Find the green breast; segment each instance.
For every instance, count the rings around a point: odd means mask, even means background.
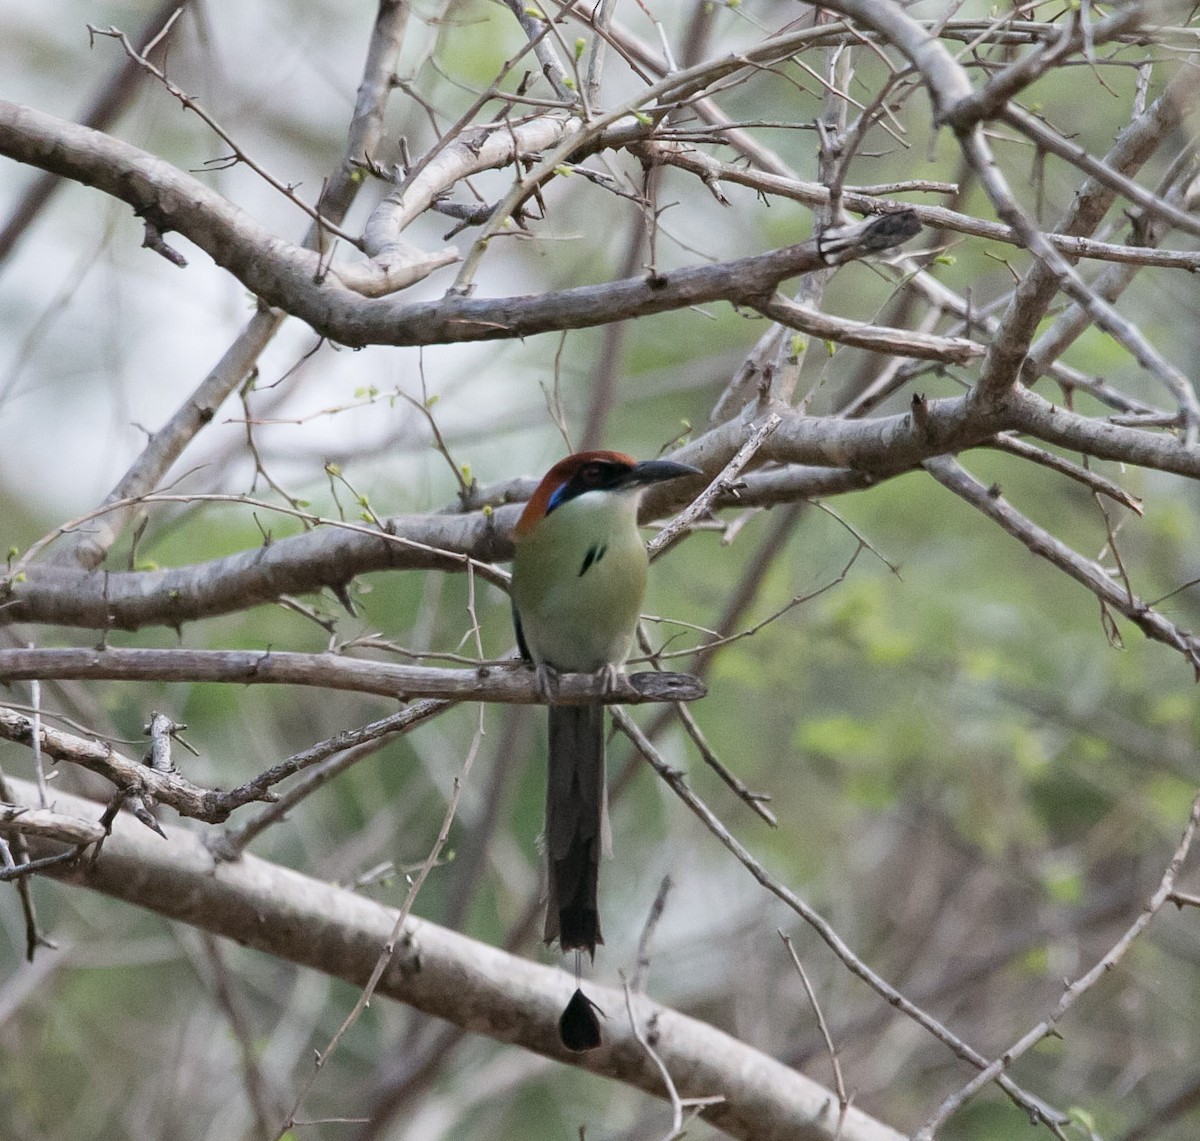
[[[644,596],[648,566],[645,548],[636,527],[636,499],[632,496],[584,496],[567,503],[539,523],[532,533],[518,540],[514,557],[512,594],[528,648],[535,660],[565,671],[595,671],[608,664],[619,665],[628,656]]]

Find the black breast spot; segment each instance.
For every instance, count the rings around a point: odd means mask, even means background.
[[[606,544],[598,544],[590,547],[586,554],[578,574],[581,578],[590,568],[601,560],[606,552],[607,548]]]

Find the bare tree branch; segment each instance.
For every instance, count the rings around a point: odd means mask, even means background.
[[[963,1060],[982,1070],[988,1066],[987,1059],[925,1010],[914,1004],[855,953],[822,915],[769,871],[724,825],[704,802],[687,784],[683,773],[670,767],[625,711],[614,707],[613,721],[682,802],[700,819],[705,826],[743,865],[759,884],[782,901],[813,929],[846,967],[893,1007],[911,1019]],[[1066,1120],[1064,1115],[1041,1102],[1002,1074],[995,1078],[1011,1099],[1030,1115],[1032,1120],[1059,1124]]]
[[[1200,793],[1195,799],[1184,831],[1157,888],[1137,918],[1124,932],[1119,940],[1086,972],[1067,985],[1053,1011],[961,1089],[944,1101],[937,1111],[914,1135],[914,1141],[931,1141],[943,1124],[983,1087],[1003,1074],[1014,1062],[1047,1037],[1055,1033],[1057,1025],[1078,1000],[1119,964],[1134,943],[1172,896],[1175,882],[1188,855],[1200,818]]]
[[[147,680],[297,685],[375,694],[407,701],[421,697],[510,704],[542,703],[531,671],[517,661],[481,662],[476,669],[443,669],[361,660],[333,654],[309,654],[269,650],[260,651],[114,648],[97,649],[34,649],[0,650],[0,684],[27,679],[68,679]],[[600,697],[619,703],[698,700],[706,688],[690,675],[647,672],[618,677],[611,687],[590,674],[564,674],[554,697],[559,704],[586,703]]]
[[[48,873],[66,882],[90,888],[362,987],[395,923],[395,911],[355,894],[248,855],[236,863],[217,865],[197,838],[179,828],[167,829],[168,842],[148,836],[120,815],[96,865],[53,868]],[[574,983],[566,972],[529,962],[419,919],[409,919],[396,943],[396,951],[378,986],[379,993],[470,1030],[568,1064],[581,1065],[581,1055],[568,1053],[558,1040],[557,1021]],[[635,994],[630,1000],[640,1024],[653,1019],[657,1029],[656,1052],[675,1077],[681,1097],[706,1096],[719,1089],[725,1100],[705,1111],[704,1118],[731,1136],[762,1141],[832,1141],[838,1120],[837,1099],[819,1084],[705,1024]],[[610,1019],[605,1048],[588,1056],[587,1067],[658,1097],[664,1096],[661,1075],[623,1020]],[[852,1107],[842,1125],[841,1141],[900,1141],[901,1134]],[[61,794],[57,810],[86,819],[97,807],[76,797]],[[589,990],[603,1008],[617,1012],[624,1003],[622,992],[592,985]],[[37,792],[24,782],[9,782],[20,803],[31,803]],[[34,841],[35,854],[46,854],[42,842]]]
[[[137,459],[105,499],[106,505],[136,498],[153,490],[195,437],[212,420],[219,407],[253,370],[257,361],[284,321],[282,311],[258,310],[201,384],[185,399],[165,425],[152,434]],[[372,34],[343,159],[326,185],[317,207],[323,217],[341,224],[363,184],[355,164],[374,154],[381,142],[384,112],[408,20],[409,6],[399,0],[382,0]],[[51,556],[58,563],[75,562],[89,571],[100,564],[133,513],[132,505],[126,510],[99,516],[93,529],[78,533]],[[304,243],[311,249],[324,249],[325,237],[321,226],[312,226]],[[138,66],[131,57],[122,74]],[[99,127],[88,119],[84,125]]]
[[[927,461],[924,466],[934,478],[997,523],[1031,550],[1085,586],[1105,604],[1120,613],[1150,637],[1181,652],[1200,676],[1200,638],[1172,623],[1146,603],[1126,590],[1095,561],[1083,557],[1046,531],[1031,522],[1002,498],[998,488],[987,488],[947,456]]]

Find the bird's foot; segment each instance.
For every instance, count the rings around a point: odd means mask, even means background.
[[[617,679],[620,672],[617,666],[611,663],[607,663],[595,674],[600,682],[603,695],[608,696],[615,692],[617,685]]]
[[[535,687],[539,697],[544,703],[553,703],[557,695],[559,674],[557,670],[545,663],[535,665]]]

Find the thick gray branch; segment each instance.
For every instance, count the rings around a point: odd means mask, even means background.
[[[491,510],[398,517],[388,521],[389,533],[326,526],[217,560],[164,570],[113,573],[34,564],[0,584],[0,623],[30,621],[98,629],[136,629],[150,625],[175,625],[276,601],[282,596],[343,586],[359,574],[389,569],[462,571],[470,560],[486,564],[511,557],[510,531],[521,508],[508,503]],[[1170,434],[1117,425],[1073,414],[1018,386],[1003,399],[983,405],[969,397],[915,401],[911,413],[868,420],[846,420],[789,413],[756,455],[756,462],[786,465],[782,471],[750,472],[745,502],[770,503],[870,486],[879,479],[917,468],[925,459],[988,444],[998,432],[1018,430],[1034,438],[1092,456],[1200,478],[1200,450]],[[736,454],[749,433],[745,425],[726,422],[673,454],[715,475]],[[668,490],[647,502],[645,518],[660,517],[685,505]],[[718,500],[718,506],[736,506],[744,501],[732,492]]]
[[[1200,480],[1200,446],[1190,444],[1172,433],[1149,431],[1115,424],[1107,420],[1087,418],[1054,404],[1019,386],[1005,397],[1004,406],[1012,428],[1035,438],[1097,458],[1174,473]]]
[[[121,755],[106,743],[63,732],[42,723],[37,733],[42,754],[58,761],[69,761],[100,775],[128,794],[151,799],[175,808],[180,814],[213,823],[222,823],[239,804],[230,802],[222,793],[194,785],[175,773],[161,773],[142,763]],[[32,718],[0,706],[0,738],[33,747],[36,722]],[[257,791],[240,802],[269,799],[270,793]]]
[[[194,833],[168,827],[166,843],[121,814],[94,868],[84,862],[47,873],[67,883],[90,888],[362,987],[367,980],[395,923],[396,913],[364,897],[248,855],[237,862],[218,864]],[[622,993],[589,983],[589,994],[607,1013],[605,1047],[588,1055],[570,1054],[560,1044],[556,1023],[575,983],[568,973],[527,961],[422,920],[409,920],[377,992],[466,1029],[620,1081],[658,1097],[665,1097],[660,1071],[639,1044],[625,1017]],[[771,1141],[901,1141],[901,1134],[852,1107],[839,1129],[837,1097],[817,1083],[713,1027],[635,995],[634,1012],[642,1026],[654,1019],[657,1051],[683,1097],[722,1095],[723,1102],[705,1111],[705,1119],[734,1137]],[[100,812],[99,805],[59,793],[56,810],[91,820]],[[21,803],[36,804],[36,789],[23,781],[9,782]],[[50,844],[31,836],[33,855],[52,854]]]
[[[875,326],[867,323],[829,315],[811,306],[794,301],[778,293],[768,298],[754,299],[749,303],[760,313],[778,323],[813,337],[818,337],[838,343],[902,357],[958,364],[967,364],[983,356],[986,348],[966,338],[938,336],[900,328]]]
[[[0,650],[0,684],[29,679],[143,680],[301,685],[374,694],[405,700],[428,697],[506,704],[534,704],[543,702],[531,671],[516,662],[469,669],[432,668],[348,658],[341,655],[267,651],[113,648],[47,648]],[[586,674],[564,674],[558,678],[554,696],[557,703],[574,704],[602,699],[609,703],[640,703],[662,701],[691,701],[704,696],[707,687],[687,673],[645,672],[608,679]]]
[[[68,844],[95,844],[106,836],[103,827],[94,821],[52,810],[27,807],[34,801],[30,801],[25,805],[14,805],[0,802],[0,835],[16,835],[35,836]]]
[[[462,571],[469,559],[486,564],[511,557],[510,533],[520,509],[513,504],[483,512],[399,517],[388,521],[388,533],[327,526],[220,559],[172,569],[136,572],[91,572],[33,563],[0,583],[0,623],[33,621],[100,629],[136,629],[148,625],[177,625],[278,600],[279,596],[317,591],[327,586],[343,586],[358,574],[389,569]],[[914,413],[860,421],[789,414],[756,456],[758,461],[858,470],[876,478],[915,468],[927,457],[976,446],[1012,425],[995,409],[980,409],[964,398],[922,401]],[[676,457],[715,475],[732,459],[749,434],[746,426],[728,422],[674,453]],[[668,489],[647,499],[643,518],[654,518],[684,506],[677,489]],[[844,487],[860,483],[839,471],[833,484]],[[717,505],[738,505],[735,493],[720,498]]]
[[[784,279],[883,248],[870,240],[882,230],[865,228],[862,248],[842,250],[835,259],[823,254],[816,240],[737,260],[532,296],[484,299],[451,296],[435,301],[405,305],[394,298],[369,296],[348,287],[314,253],[281,240],[201,182],[129,144],[17,104],[0,100],[0,153],[97,188],[130,204],[162,232],[182,232],[267,304],[299,317],[321,334],[344,345],[424,345],[521,337],[543,332],[590,327],[704,303],[769,293]],[[426,275],[434,261],[412,268],[412,282]],[[896,243],[912,235],[916,227],[896,227]],[[885,229],[896,224],[894,215],[881,219]],[[389,290],[405,283],[388,282]]]
[[[150,437],[138,458],[105,499],[106,504],[136,497],[152,490],[230,394],[253,369],[260,356],[286,318],[279,311],[258,310],[202,383],[183,401],[168,421]],[[384,106],[390,93],[408,16],[409,5],[401,0],[384,0],[380,4],[348,136],[346,152],[324,191],[319,206],[322,216],[336,224],[342,223],[362,184],[355,162],[373,154],[382,136]],[[101,516],[90,533],[79,532],[55,551],[53,558],[59,562],[74,561],[89,571],[99,565],[136,508],[131,507]],[[323,248],[324,233],[312,226],[304,245],[311,249]]]
[[[389,521],[396,535],[370,533],[365,529],[320,528],[220,559],[165,570],[114,573],[53,566],[31,566],[24,582],[14,582],[6,600],[0,603],[0,621],[39,621],[101,629],[136,629],[146,625],[178,625],[206,616],[233,612],[293,594],[313,592],[328,586],[343,586],[358,574],[386,569],[463,570],[467,553],[484,563],[511,556],[508,535],[518,510],[509,506],[490,513],[401,517]]]

